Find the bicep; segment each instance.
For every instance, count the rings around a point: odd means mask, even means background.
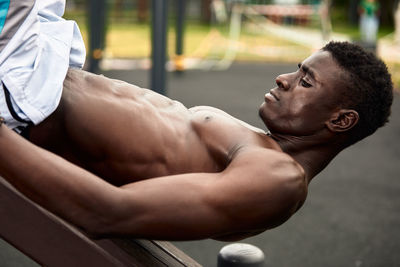
[[[307,189],[303,173],[297,164],[289,157],[275,151],[269,151],[264,149],[258,153],[249,153],[245,152],[238,156],[230,168],[226,171],[224,179],[219,180],[220,185],[214,187],[211,193],[219,198],[216,202],[219,210],[227,216],[229,216],[231,222],[236,222],[235,226],[237,231],[246,230],[263,230],[275,227],[281,224],[289,218],[302,204],[307,194]]]
[[[136,237],[173,240],[200,239],[216,235],[223,231],[226,224],[224,215],[218,211],[209,198],[209,193],[215,184],[221,174],[217,173],[193,173],[149,179],[124,186],[120,188],[120,202],[115,220],[106,232],[112,234],[128,234]]]

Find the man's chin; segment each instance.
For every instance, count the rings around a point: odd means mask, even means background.
[[[259,109],[259,112],[258,113],[260,118],[263,120],[264,124],[267,124],[267,117],[268,119],[267,112],[268,114],[267,109],[265,101],[264,103],[262,103]]]
[[[266,110],[261,107],[260,106],[259,112],[259,116],[260,118],[263,122],[266,128],[271,132],[275,131],[279,132],[279,127],[277,127],[276,123],[279,119],[275,115],[275,119],[273,119],[271,118]]]
[[[261,120],[262,120],[264,124],[267,128],[268,129],[269,129],[268,125],[268,123],[269,125],[268,120],[266,115],[264,111],[263,113],[263,109],[260,108],[259,111],[259,116]]]
[[[258,114],[262,121],[264,121],[265,124],[264,118],[264,114],[263,111],[262,106],[261,106],[258,111]]]
[[[260,106],[259,109],[259,116],[261,117],[264,115],[261,115],[265,112],[266,104],[264,101]]]

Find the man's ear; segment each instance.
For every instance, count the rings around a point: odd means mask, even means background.
[[[354,110],[345,109],[341,109],[333,114],[329,121],[326,122],[328,129],[334,132],[342,132],[350,130],[353,127],[358,123],[359,117],[358,113]]]

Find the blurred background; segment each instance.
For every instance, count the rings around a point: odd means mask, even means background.
[[[398,0],[374,1],[364,0],[186,0],[168,0],[167,5],[167,57],[172,63],[183,64],[185,69],[224,69],[233,61],[284,62],[299,62],[329,40],[347,40],[356,42],[374,50],[388,64],[398,88],[399,83],[400,55],[398,48],[400,41],[400,25],[395,25],[400,23],[400,14],[398,10]],[[101,49],[102,69],[121,68],[150,68],[149,61],[137,59],[149,59],[151,55],[151,16],[152,0],[104,0],[96,1],[97,7],[91,8],[88,0],[68,0],[65,18],[76,20],[79,24],[87,45],[89,48],[90,14],[97,16],[103,14],[105,18],[104,35],[96,38],[101,45]],[[177,32],[179,28],[177,21],[182,13],[184,18],[181,54],[185,56],[183,63],[176,61]],[[362,27],[362,17],[372,9],[364,8],[363,2],[375,2],[376,7],[368,17],[377,17],[377,25]],[[365,37],[364,31],[370,31],[373,36],[376,30],[376,37]],[[98,32],[102,26],[97,20],[93,27]],[[116,59],[136,59],[139,61],[131,62]],[[104,6],[105,10],[99,13],[99,4]],[[169,69],[177,66],[169,65]]]
[[[400,88],[400,13],[398,1],[326,0],[154,0],[67,0],[65,18],[77,21],[83,34],[88,52],[87,69],[144,87],[152,88],[154,76],[150,70],[154,61],[152,47],[162,44],[161,50],[165,49],[165,61],[160,62],[166,72],[163,93],[182,102],[187,106],[210,105],[224,110],[236,117],[258,127],[265,129],[257,114],[265,93],[275,86],[275,77],[280,74],[297,70],[297,64],[330,40],[345,40],[357,43],[381,57],[389,67],[396,88]],[[310,184],[308,199],[301,210],[282,226],[243,241],[258,246],[266,255],[267,266],[275,267],[290,266],[310,267],[341,266],[400,266],[400,146],[398,140],[400,136],[399,97],[396,92],[390,123],[371,137],[362,141],[343,152],[320,174]],[[216,266],[217,252],[227,243],[208,240],[173,243],[204,266]],[[38,266],[0,239],[0,266]],[[156,2],[161,3],[165,17],[154,25],[154,8]],[[152,45],[152,33],[159,31],[161,26],[166,28],[165,44],[158,38]]]

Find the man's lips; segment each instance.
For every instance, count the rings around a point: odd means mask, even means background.
[[[272,100],[279,101],[279,98],[274,91],[274,89],[271,89],[273,90],[269,90],[271,91],[265,95],[265,99],[268,100],[266,99]]]

